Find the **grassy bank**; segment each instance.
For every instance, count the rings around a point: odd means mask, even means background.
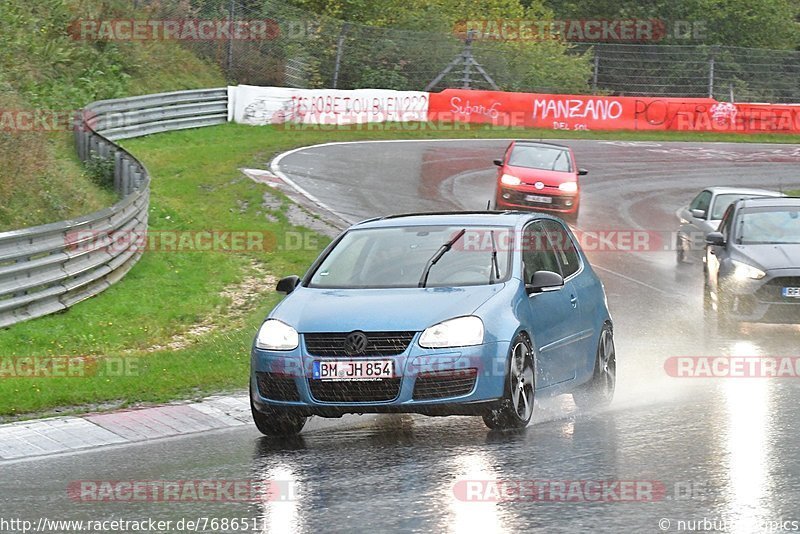
[[[67,407],[75,411],[196,397],[220,391],[246,388],[249,345],[260,320],[279,299],[269,275],[301,274],[327,240],[315,235],[317,246],[287,251],[286,238],[308,230],[294,227],[287,216],[289,200],[265,186],[251,182],[237,170],[242,167],[266,168],[273,155],[290,148],[329,141],[405,138],[548,138],[561,137],[620,140],[783,142],[796,141],[791,136],[755,136],[663,133],[655,134],[535,131],[531,130],[468,129],[434,130],[401,125],[348,131],[289,130],[230,125],[164,134],[125,142],[126,147],[143,160],[153,175],[150,231],[226,230],[267,232],[276,244],[264,251],[224,252],[147,252],[125,279],[102,294],[67,311],[0,330],[0,420]],[[88,366],[90,377],[9,377],[16,369],[8,367],[26,356],[45,358],[85,355],[100,360],[100,366]],[[119,362],[128,362],[127,377],[103,367],[102,361]]]
[[[0,167],[0,232],[61,220],[108,207],[115,199],[113,192],[101,187],[75,158],[72,139],[69,129],[74,111],[95,100],[172,90],[224,86],[224,78],[216,67],[203,62],[177,43],[164,41],[133,42],[78,39],[71,33],[78,19],[114,19],[147,18],[127,0],[108,0],[101,3],[70,0],[53,0],[32,2],[24,0],[4,0],[0,9]],[[32,125],[27,116],[39,117],[40,123]]]

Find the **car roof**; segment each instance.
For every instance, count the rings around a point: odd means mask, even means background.
[[[745,199],[737,201],[737,205],[739,208],[762,207],[787,207],[800,208],[800,197],[761,197],[759,198]]]
[[[515,144],[520,144],[528,146],[541,146],[551,148],[569,149],[569,147],[564,145],[553,143],[541,141],[519,139],[512,142]]]
[[[377,217],[360,222],[352,226],[352,228],[371,228],[417,226],[434,225],[469,226],[499,226],[512,228],[534,217],[539,218],[557,220],[557,218],[543,213],[524,211],[512,211],[460,211],[413,213],[393,215],[384,217]]]
[[[764,189],[735,187],[729,186],[711,186],[704,189],[710,191],[714,194],[753,194],[774,197],[779,197],[784,195],[777,191]]]

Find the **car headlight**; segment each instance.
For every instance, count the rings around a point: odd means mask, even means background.
[[[478,345],[483,342],[484,334],[484,326],[482,321],[479,317],[473,316],[466,316],[444,321],[428,328],[423,332],[419,340],[419,345],[424,348],[439,348]]]
[[[299,343],[299,336],[297,331],[292,327],[278,320],[270,319],[263,323],[258,333],[256,340],[256,346],[261,349],[271,350],[286,351],[296,349]]]
[[[763,278],[766,274],[765,272],[749,264],[733,260],[732,261],[734,268],[733,272],[735,279],[743,281],[749,279],[757,280]]]
[[[578,186],[577,182],[565,182],[560,184],[559,185],[558,187],[561,191],[573,193],[578,191]]]
[[[522,181],[517,177],[510,174],[503,174],[501,177],[501,183],[507,185],[516,186],[522,184]]]

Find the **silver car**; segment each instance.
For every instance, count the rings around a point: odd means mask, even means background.
[[[709,233],[717,231],[720,222],[726,210],[735,200],[759,197],[781,197],[786,195],[776,191],[762,189],[715,186],[706,188],[695,197],[689,205],[678,210],[676,214],[680,222],[677,234],[676,249],[676,257],[678,264],[691,262],[702,259],[705,248],[705,239]]]

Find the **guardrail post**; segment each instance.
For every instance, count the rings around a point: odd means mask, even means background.
[[[97,134],[92,134],[90,144],[90,153],[89,155],[90,159],[94,159],[100,157],[100,147],[101,139]]]
[[[134,170],[133,173],[132,186],[132,190],[134,190],[138,189],[141,183],[142,179],[142,172],[139,171],[141,170]]]
[[[123,196],[127,195],[130,189],[129,185],[130,181],[131,166],[132,165],[129,159],[126,156],[123,161],[122,168],[121,180],[120,185],[120,194]]]
[[[73,118],[73,130],[74,140],[76,152],[80,159],[81,155],[82,144],[81,139],[81,132],[83,128],[83,125],[81,121],[81,113],[77,112]]]
[[[80,156],[82,161],[85,162],[88,160],[88,155],[90,135],[85,129],[80,133],[81,147],[81,151]]]
[[[114,153],[114,190],[122,197],[121,185],[123,162],[123,157],[124,153],[117,149]]]

